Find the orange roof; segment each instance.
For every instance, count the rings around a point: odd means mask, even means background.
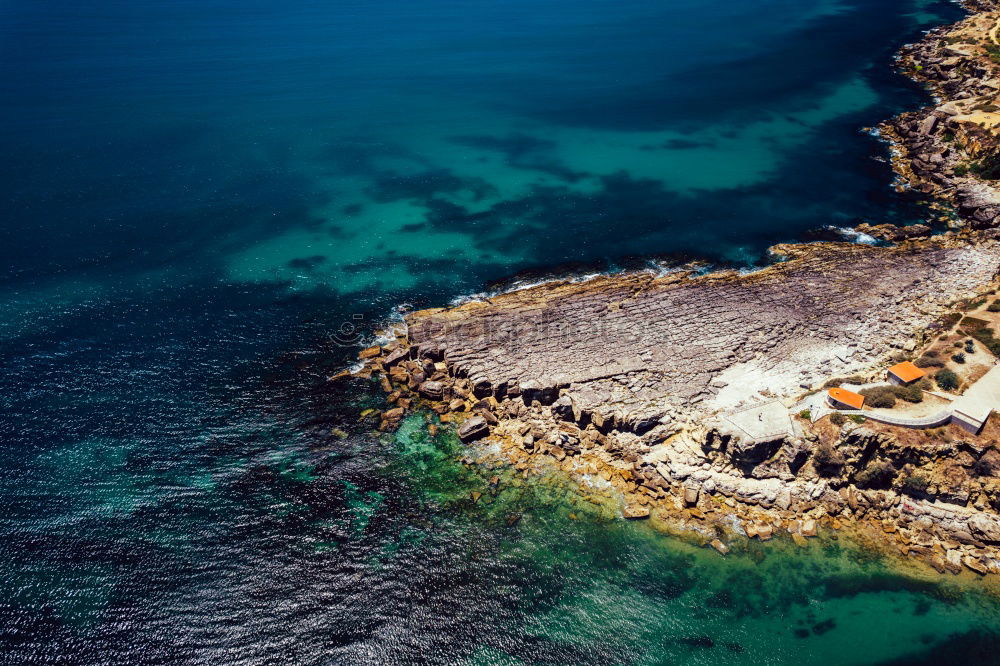
[[[855,409],[861,409],[865,400],[864,396],[849,390],[835,387],[828,390],[830,397],[839,402],[847,405]]]
[[[909,361],[905,361],[897,364],[889,368],[888,372],[894,375],[904,382],[910,382],[918,379],[924,376],[925,372]]]

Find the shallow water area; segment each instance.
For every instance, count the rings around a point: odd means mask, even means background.
[[[878,554],[847,535],[827,531],[803,549],[786,536],[764,543],[726,534],[734,550],[724,558],[701,544],[704,538],[698,532],[671,538],[657,528],[657,523],[622,521],[620,498],[580,491],[579,483],[557,470],[528,478],[480,453],[482,463],[472,466],[418,465],[421,484],[442,507],[455,512],[454,520],[467,526],[499,523],[507,528],[497,544],[497,566],[527,566],[547,583],[530,589],[546,601],[520,630],[541,641],[529,654],[486,648],[466,663],[535,663],[552,659],[557,663],[746,663],[871,664],[960,644],[973,655],[990,648],[992,639],[971,634],[999,620],[996,597],[984,592],[972,577],[942,579]],[[405,423],[396,437],[405,459],[426,462],[428,456],[462,455],[463,448],[448,434],[429,437],[418,414]],[[510,516],[517,516],[516,530],[510,526]],[[486,632],[503,629],[494,623]],[[517,647],[525,637],[510,641]]]

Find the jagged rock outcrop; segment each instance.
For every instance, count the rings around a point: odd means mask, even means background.
[[[880,130],[894,145],[893,164],[899,176],[899,186],[920,191],[953,207],[960,215],[948,221],[951,227],[963,225],[976,229],[1000,227],[1000,97],[1000,62],[996,62],[990,49],[997,47],[994,29],[1000,16],[997,2],[990,1],[963,2],[974,13],[959,23],[932,30],[919,42],[904,47],[899,60],[904,71],[913,78],[925,84],[936,96],[937,105],[900,115],[882,124]],[[871,235],[888,240],[898,240],[890,231],[879,235],[880,224]]]

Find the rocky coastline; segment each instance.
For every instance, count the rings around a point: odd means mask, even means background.
[[[892,118],[878,129],[890,144],[899,187],[920,191],[932,204],[926,225],[861,225],[858,230],[893,244],[879,247],[845,243],[784,244],[771,249],[778,261],[755,273],[679,271],[665,275],[643,272],[544,284],[457,306],[412,312],[386,343],[362,351],[363,374],[378,377],[391,406],[380,414],[380,428],[392,430],[411,409],[433,411],[469,445],[468,463],[501,459],[525,477],[556,466],[578,480],[582,491],[620,496],[624,519],[654,518],[726,554],[735,539],[770,539],[783,532],[800,544],[824,531],[861,533],[887,551],[914,557],[943,573],[1000,574],[1000,427],[992,420],[975,436],[954,425],[920,430],[831,414],[817,419],[796,407],[838,378],[875,382],[893,361],[934,357],[943,344],[964,344],[983,358],[997,351],[983,335],[974,338],[964,323],[992,310],[1000,281],[1000,116],[1000,4],[973,0],[963,22],[933,30],[899,55],[900,68],[932,90],[936,105]]]

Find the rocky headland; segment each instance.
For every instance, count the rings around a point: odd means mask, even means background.
[[[581,491],[619,495],[624,518],[654,517],[676,530],[692,533],[724,554],[735,538],[768,539],[784,531],[799,543],[823,530],[853,530],[890,549],[915,556],[942,572],[1000,573],[1000,428],[992,420],[976,435],[950,424],[921,430],[878,422],[859,413],[819,413],[809,408],[828,386],[881,381],[888,364],[910,358],[929,370],[956,368],[957,386],[922,385],[928,400],[949,400],[977,379],[962,349],[988,367],[996,364],[1000,271],[1000,73],[1000,6],[977,0],[966,4],[971,14],[958,24],[934,30],[900,54],[900,67],[933,91],[935,105],[888,120],[879,130],[890,143],[899,187],[917,189],[932,202],[926,225],[862,225],[859,230],[894,244],[883,246],[837,243],[788,244],[772,247],[776,262],[756,273],[679,271],[669,273],[639,272],[544,284],[453,307],[410,312],[391,342],[362,351],[365,369],[379,378],[392,406],[381,414],[381,428],[390,429],[412,408],[432,409],[470,445],[468,461],[501,459],[525,476],[555,465],[579,480]]]

